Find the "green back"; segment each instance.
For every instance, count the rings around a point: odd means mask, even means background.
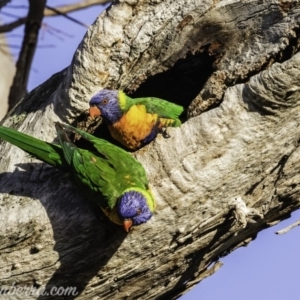
[[[150,113],[156,114],[160,117],[162,118],[173,119],[177,119],[182,113],[184,109],[182,106],[175,104],[159,98],[152,97],[131,99],[131,98],[127,96],[129,102],[133,103],[134,104],[140,104],[145,105],[147,112]]]
[[[128,153],[122,149],[104,140],[95,137],[87,133],[69,125],[63,124],[62,127],[77,133],[92,144],[94,149],[91,151],[77,148],[69,142],[60,137],[62,136],[58,129],[58,134],[61,139],[62,147],[64,150],[66,157],[72,157],[72,167],[75,172],[75,175],[80,182],[89,187],[89,189],[98,194],[100,191],[104,198],[98,201],[101,206],[113,208],[115,205],[117,200],[124,191],[125,190],[131,187],[135,187],[143,189],[147,189],[148,181],[143,166]]]

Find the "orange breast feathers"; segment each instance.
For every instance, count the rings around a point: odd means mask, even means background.
[[[153,114],[147,113],[144,105],[133,105],[121,118],[120,120],[112,125],[108,126],[111,134],[113,137],[125,146],[130,149],[136,149],[141,146],[141,142],[149,135],[156,124],[158,119],[158,114]]]

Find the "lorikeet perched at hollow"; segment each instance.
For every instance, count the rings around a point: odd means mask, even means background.
[[[183,107],[173,103],[157,98],[150,97],[144,98],[137,98],[133,99],[128,96],[123,91],[103,89],[94,96],[92,98],[89,103],[90,107],[89,113],[92,118],[96,116],[102,116],[105,121],[108,125],[109,130],[114,139],[118,141],[126,147],[132,150],[135,150],[151,142],[157,135],[159,131],[163,131],[167,126],[176,127],[182,125],[178,118],[183,111]]]
[[[68,125],[56,123],[56,128],[60,145],[48,143],[12,129],[0,126],[0,138],[1,138],[29,153],[30,155],[62,170],[69,173],[75,182],[82,187],[85,194],[91,200],[96,203],[111,220],[116,224],[123,225],[127,233],[132,226],[141,224],[147,222],[151,217],[155,208],[155,201],[148,187],[148,181],[143,166],[128,153],[122,149],[104,140],[95,137],[83,131]],[[65,129],[76,133],[89,142],[93,148],[92,150],[87,150],[76,147],[69,139],[66,133]]]

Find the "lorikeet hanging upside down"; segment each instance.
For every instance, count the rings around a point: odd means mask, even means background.
[[[89,113],[92,118],[96,116],[102,116],[107,124],[112,137],[131,150],[135,150],[149,143],[157,136],[158,132],[162,131],[167,127],[177,127],[182,124],[178,118],[183,111],[183,107],[162,99],[150,97],[146,98],[137,98],[133,99],[129,97],[122,91],[103,89],[94,96],[92,98],[89,103],[90,105]]]
[[[124,226],[124,230],[128,232],[133,225],[139,225],[148,221],[151,217],[155,208],[155,201],[148,187],[148,181],[143,166],[128,153],[122,149],[104,140],[95,137],[69,125],[55,123],[60,145],[48,143],[12,129],[0,126],[0,138],[20,148],[36,158],[57,168],[69,173],[74,181],[82,187],[85,194],[91,200],[95,202],[114,223]],[[76,147],[69,139],[66,133],[65,129],[76,133],[89,142],[93,146],[93,150],[87,150]]]

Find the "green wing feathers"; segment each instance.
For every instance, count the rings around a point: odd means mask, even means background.
[[[60,169],[67,170],[67,163],[64,157],[62,148],[58,145],[48,143],[13,129],[0,126],[0,138],[18,147],[26,152],[32,156],[42,161]]]
[[[125,179],[125,180],[120,177],[124,177],[130,174],[130,182],[135,183],[134,185],[148,185],[148,181],[143,166],[132,156],[124,150],[110,143],[105,140],[97,138],[96,137],[81,130],[66,124],[62,124],[63,128],[70,130],[79,134],[83,138],[89,141],[93,146],[95,150],[95,156],[101,157],[104,162],[111,168],[119,171],[115,174],[116,186],[120,186],[119,190],[123,188],[119,185],[123,185],[124,181],[125,183],[129,180]]]
[[[140,104],[145,105],[147,112],[160,115],[159,116],[159,117],[169,119],[177,120],[180,122],[178,118],[182,113],[184,109],[182,106],[169,102],[165,100],[153,97],[148,97],[146,98],[139,98],[133,99],[135,104]],[[176,126],[178,126],[182,123],[178,123],[180,124]],[[172,125],[175,126],[177,125]]]
[[[115,206],[117,199],[124,190],[130,187],[138,187],[144,189],[149,184],[143,166],[128,153],[124,150],[102,139],[97,138],[81,130],[65,124],[61,124],[62,128],[78,133],[83,138],[90,142],[94,149],[91,151],[77,148],[77,150],[73,155],[73,161],[72,165],[81,181],[86,184],[95,192],[101,192],[105,199],[107,206],[111,208]]]

